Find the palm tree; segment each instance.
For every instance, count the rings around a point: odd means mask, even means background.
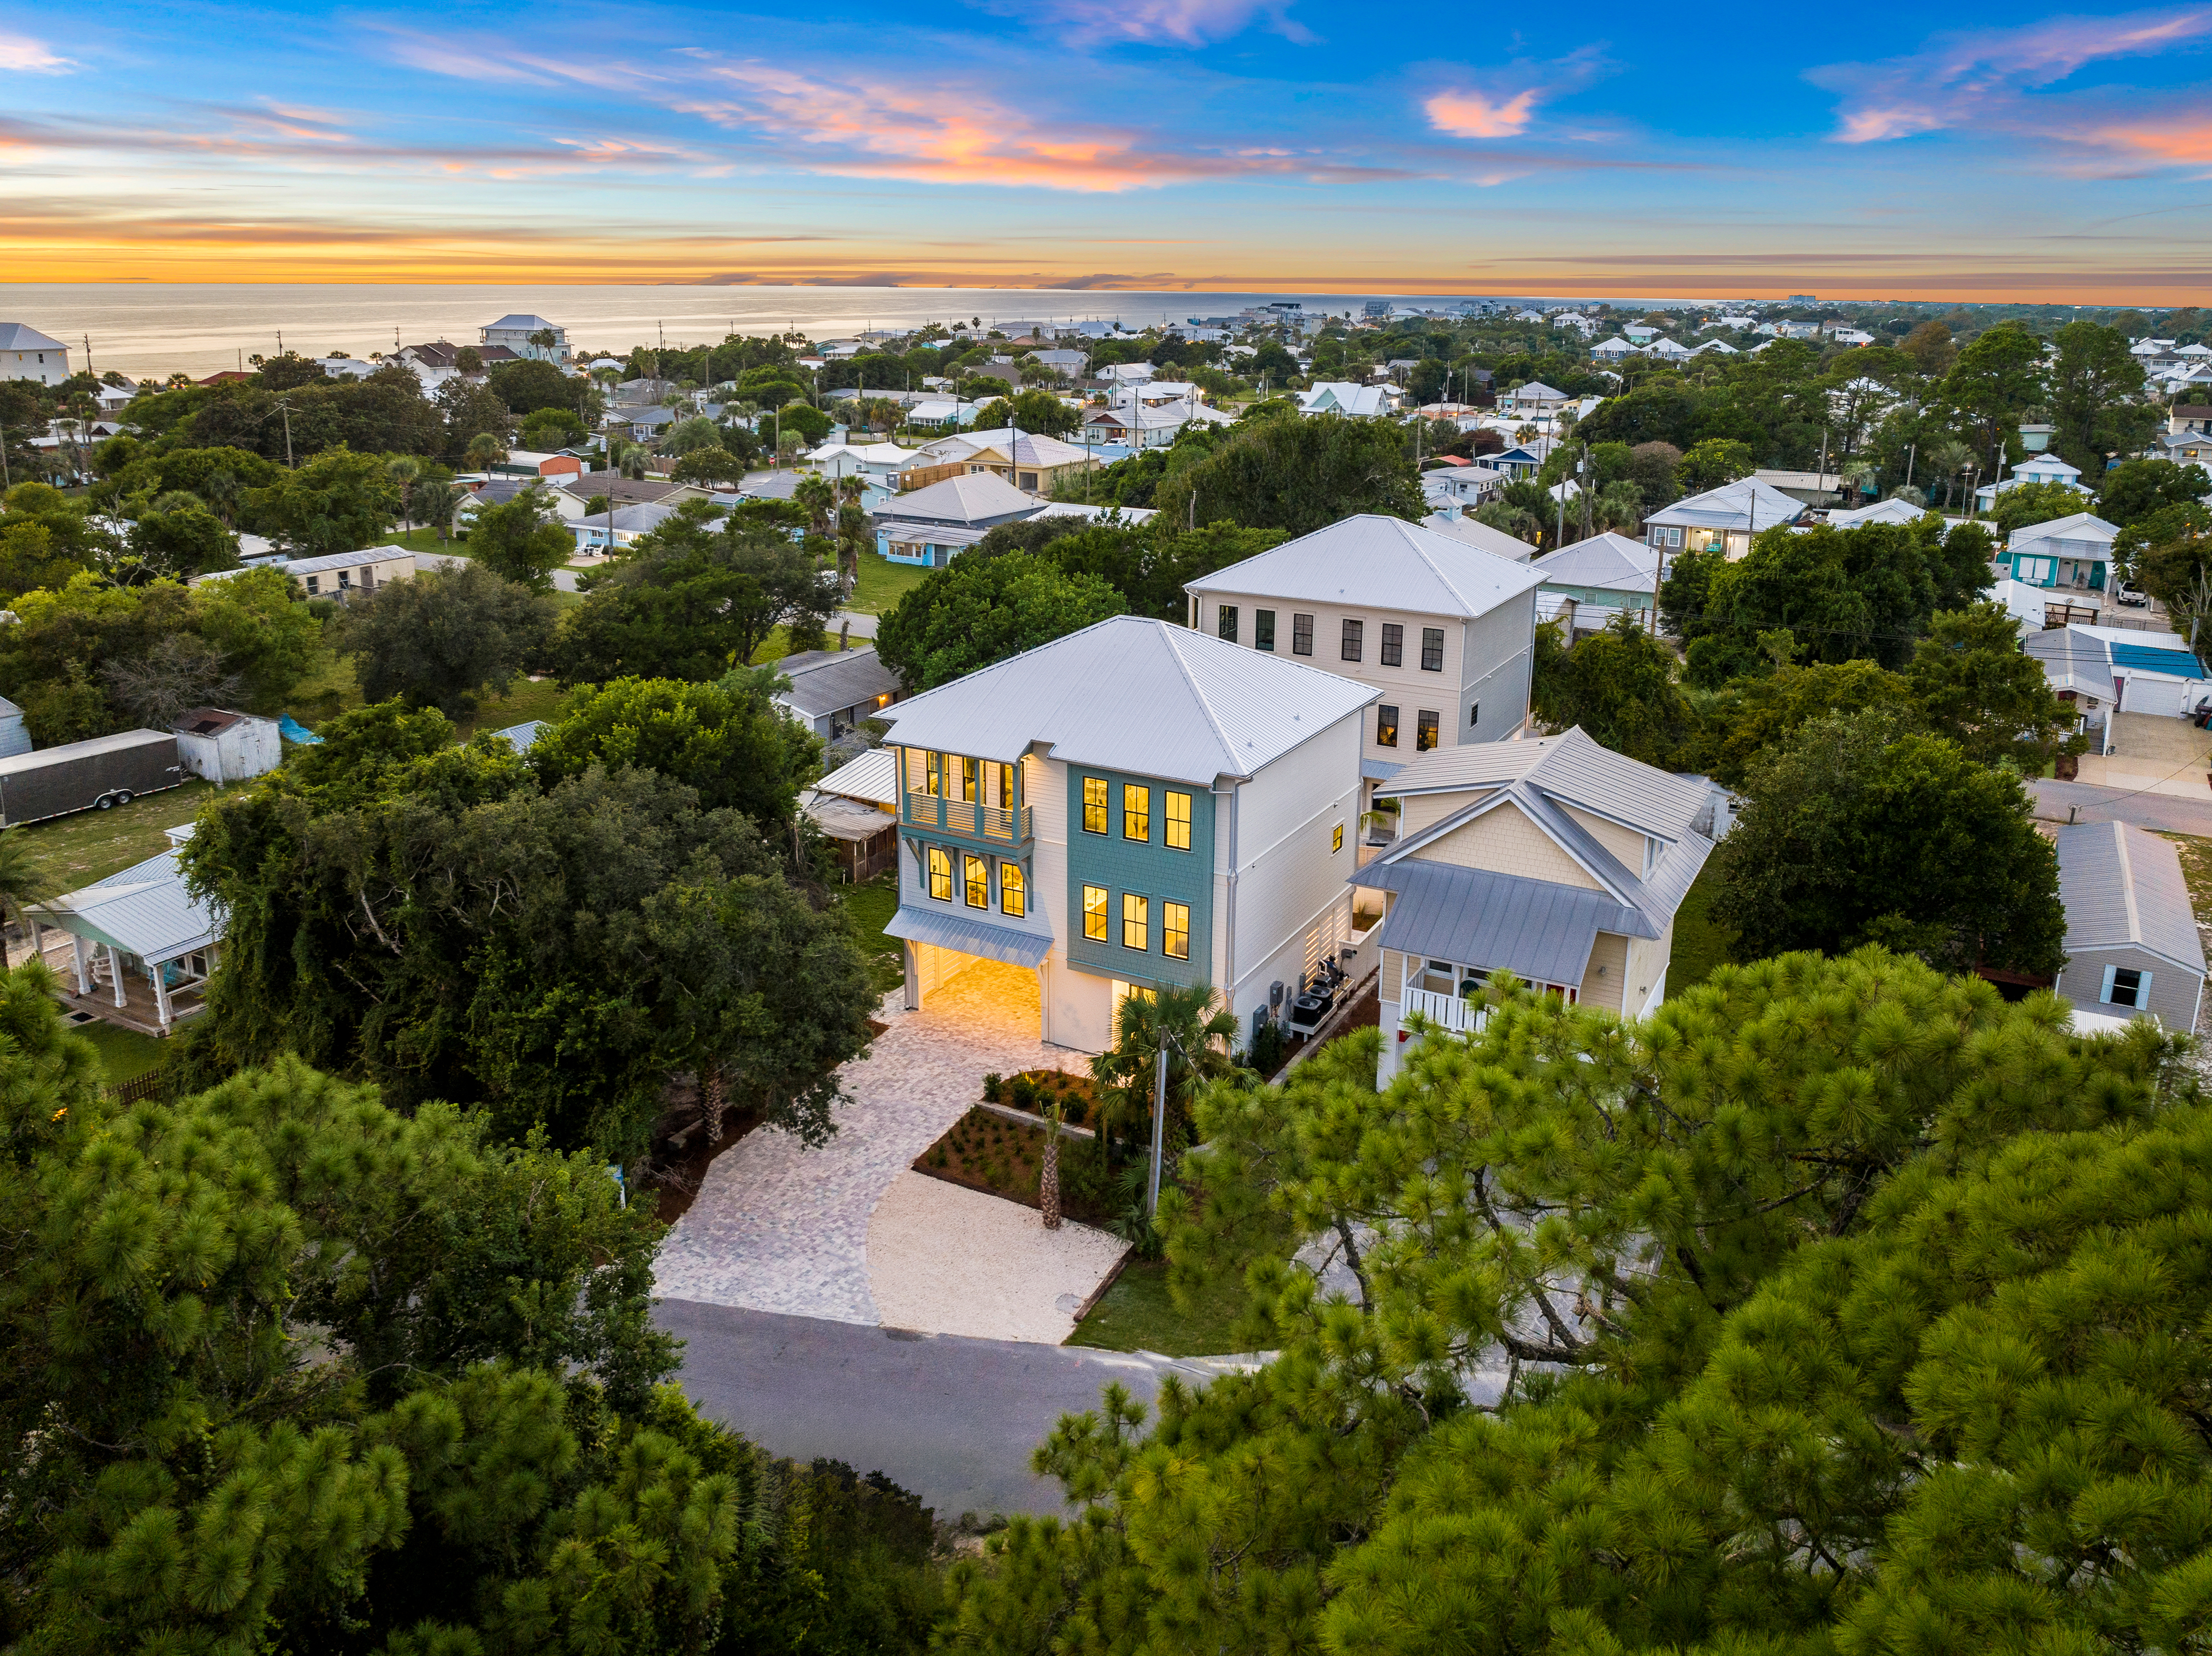
[[[1091,1069],[1102,1101],[1102,1131],[1125,1123],[1149,1120],[1156,1095],[1158,1062],[1164,1035],[1168,1044],[1167,1095],[1170,1122],[1187,1121],[1193,1100],[1202,1086],[1229,1073],[1235,1066],[1228,1046],[1237,1033],[1237,1020],[1210,985],[1164,986],[1150,995],[1133,992],[1123,998],[1116,1010],[1114,1046],[1093,1059]]]
[[[391,457],[386,463],[386,473],[398,487],[406,531],[411,533],[412,490],[423,472],[420,459],[411,455],[398,454]]]
[[[794,485],[793,500],[807,512],[810,533],[824,537],[830,535],[836,494],[832,481],[817,472],[800,477]]]
[[[33,858],[28,840],[19,827],[0,831],[0,964],[5,964],[4,931],[10,912],[19,914],[27,905],[41,900],[49,889],[40,864]]]
[[[491,465],[505,458],[506,449],[497,436],[491,433],[479,433],[470,440],[465,452],[465,460],[477,470],[488,470]]]

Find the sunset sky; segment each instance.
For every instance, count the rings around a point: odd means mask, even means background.
[[[1931,34],[1923,5],[1833,9],[1454,8],[1287,0],[987,0],[892,8],[860,1],[828,16],[653,4],[264,9],[187,3],[35,9],[0,3],[0,279],[20,281],[689,281],[1730,296],[1784,294],[2148,303],[2203,300],[2212,269],[2212,9],[2056,13],[1961,5]]]

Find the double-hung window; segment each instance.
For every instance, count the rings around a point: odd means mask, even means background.
[[[1170,791],[1164,793],[1164,843],[1170,848],[1188,852],[1191,847],[1191,797],[1188,793]]]
[[[1379,705],[1376,713],[1376,742],[1379,746],[1394,749],[1399,745],[1399,707],[1390,705]]]
[[[1420,668],[1424,671],[1439,672],[1443,671],[1444,634],[1442,628],[1424,628],[1422,631]]]
[[[957,772],[958,799],[975,804],[979,798],[979,761],[973,757],[960,757],[957,761]]]
[[[1125,893],[1121,901],[1122,921],[1122,944],[1125,949],[1140,951],[1148,950],[1149,926],[1149,900],[1146,896]]]
[[[1402,666],[1404,628],[1400,623],[1382,623],[1381,634],[1380,661],[1383,666]]]
[[[1436,711],[1422,710],[1417,713],[1417,752],[1424,752],[1435,749],[1438,744],[1440,717]]]
[[[944,755],[931,750],[927,755],[927,791],[930,795],[941,797],[944,793]]]
[[[1262,652],[1273,652],[1275,648],[1275,613],[1273,610],[1259,609],[1255,611],[1255,648]]]
[[[1086,777],[1083,779],[1083,828],[1085,832],[1102,835],[1108,833],[1108,783],[1104,779]]]
[[[1109,919],[1108,912],[1109,895],[1106,888],[1085,884],[1082,889],[1084,935],[1086,939],[1104,942],[1108,937]]]
[[[963,857],[964,898],[967,906],[976,909],[988,909],[989,906],[989,883],[988,864],[983,857],[969,854]]]
[[[1314,616],[1309,614],[1294,613],[1292,618],[1293,624],[1292,654],[1299,656],[1310,657],[1313,652]]]
[[[1360,619],[1347,618],[1343,621],[1340,658],[1345,661],[1358,662],[1362,661],[1364,643],[1364,623]]]
[[[1189,959],[1189,909],[1187,904],[1169,901],[1164,903],[1163,951],[1169,957],[1182,960]]]
[[[1234,643],[1237,639],[1238,622],[1238,607],[1234,605],[1222,604],[1218,607],[1218,635],[1224,640]]]
[[[995,765],[998,791],[997,807],[1003,810],[1012,811],[1017,804],[1017,790],[1014,765],[1007,762],[1000,762]]]
[[[1025,916],[1026,909],[1025,877],[1020,865],[1012,862],[1001,862],[1000,865],[1000,911],[1009,917],[1020,918]]]
[[[941,847],[931,846],[927,851],[928,895],[933,900],[949,902],[952,900],[952,880],[951,854]]]
[[[1150,809],[1150,787],[1125,784],[1122,790],[1123,807],[1123,836],[1126,840],[1149,841]]]

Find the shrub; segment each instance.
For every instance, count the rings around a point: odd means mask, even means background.
[[[1020,1075],[1014,1079],[1012,1090],[1012,1102],[1016,1107],[1030,1110],[1036,1108],[1037,1099],[1036,1083],[1028,1075]]]
[[[995,1103],[1000,1101],[1003,1077],[993,1071],[985,1075],[982,1081],[982,1097],[987,1101]]]

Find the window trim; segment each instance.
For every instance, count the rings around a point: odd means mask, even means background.
[[[1403,642],[1404,628],[1401,623],[1383,622],[1382,626],[1378,660],[1382,666],[1401,667],[1403,664]]]
[[[1085,775],[1081,778],[1083,790],[1081,825],[1083,832],[1104,836],[1109,833],[1110,789],[1106,778]]]
[[[1255,649],[1261,652],[1274,652],[1276,640],[1276,611],[1272,609],[1255,609]]]
[[[1164,846],[1168,848],[1187,852],[1192,849],[1192,796],[1188,792],[1166,791],[1164,795],[1163,824]],[[1177,810],[1178,801],[1181,808],[1179,816]]]
[[[1217,608],[1217,634],[1221,640],[1233,643],[1237,642],[1239,612],[1238,606],[1231,604],[1218,604]]]
[[[1121,947],[1132,952],[1150,953],[1149,897],[1139,894],[1123,892],[1121,902]],[[1129,941],[1133,925],[1141,940],[1133,943]]]
[[[1124,783],[1122,786],[1121,839],[1134,843],[1150,844],[1151,804],[1151,789],[1149,786]],[[1138,803],[1133,805],[1131,802],[1133,795]]]
[[[1341,625],[1340,660],[1356,663],[1362,661],[1364,650],[1364,622],[1361,618],[1344,617]]]
[[[1163,901],[1162,951],[1166,957],[1183,961],[1189,960],[1189,905],[1175,901]],[[1179,949],[1175,944],[1179,937],[1181,945]],[[1182,922],[1177,925],[1178,913]]]
[[[1084,936],[1086,940],[1103,942],[1109,940],[1110,926],[1109,911],[1110,894],[1106,887],[1085,884],[1081,889]]]
[[[1026,918],[1026,877],[1019,864],[1003,860],[999,865],[1000,912],[1011,918]]]
[[[929,900],[950,903],[953,901],[952,884],[952,864],[950,852],[939,846],[925,846],[926,889]]]
[[[1443,669],[1444,629],[1438,628],[1424,628],[1422,631],[1420,669],[1425,671],[1442,672]]]
[[[1416,753],[1435,750],[1440,744],[1440,714],[1433,710],[1416,710]]]

